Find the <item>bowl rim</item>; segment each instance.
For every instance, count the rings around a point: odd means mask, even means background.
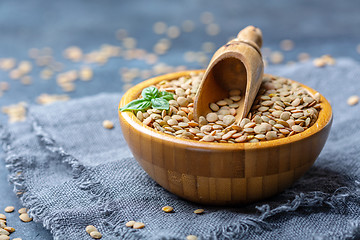
[[[192,148],[196,147],[205,150],[242,150],[249,149],[270,148],[288,144],[303,140],[319,132],[331,122],[333,117],[331,106],[330,104],[324,96],[320,94],[320,103],[322,108],[319,114],[317,121],[311,127],[300,133],[298,133],[289,137],[282,138],[269,141],[262,141],[254,143],[244,142],[246,143],[224,143],[204,142],[200,142],[196,140],[186,139],[180,138],[166,134],[145,125],[131,112],[121,112],[119,108],[138,97],[143,89],[149,86],[154,85],[164,80],[173,80],[183,76],[188,76],[192,73],[197,74],[206,71],[203,69],[199,70],[189,70],[165,74],[148,79],[134,86],[127,91],[120,100],[118,111],[120,121],[125,121],[134,128],[139,131],[154,138],[161,140],[169,141],[187,147]],[[291,79],[288,79],[299,84],[307,90],[313,95],[317,92],[313,89],[305,85]],[[266,74],[264,72],[264,76],[274,76],[276,75]]]

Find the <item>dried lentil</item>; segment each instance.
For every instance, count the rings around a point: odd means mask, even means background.
[[[79,73],[79,76],[82,81],[87,81],[91,80],[93,76],[93,72],[91,68],[87,67],[85,67],[81,69]]]
[[[281,64],[279,63],[283,62],[284,58],[284,56],[281,52],[277,51],[273,51],[275,52],[271,53],[270,57],[270,61],[274,64]]]
[[[15,208],[12,206],[8,206],[3,210],[8,213],[9,213],[13,212]]]
[[[359,101],[360,100],[359,96],[354,95],[354,96],[349,97],[347,101],[347,104],[351,106],[356,105]]]
[[[163,208],[162,206],[162,211],[163,211],[167,213],[173,212],[173,207],[169,206],[164,206]]]
[[[20,102],[20,103],[8,106],[6,106],[2,107],[1,111],[9,116],[9,121],[10,123],[17,122],[25,121],[26,119],[26,108],[27,104],[24,102]]]
[[[283,39],[280,43],[280,46],[282,50],[287,51],[289,51],[293,49],[294,47],[294,42],[292,40],[286,39],[284,41]]]
[[[126,223],[125,226],[128,227],[133,227],[133,226],[135,223],[135,221],[130,221]]]
[[[18,211],[19,214],[27,213],[28,209],[26,208],[20,208]]]
[[[22,213],[21,215],[20,213],[19,219],[20,217],[21,221],[25,222],[29,222],[32,221],[32,217],[31,219],[27,213]]]
[[[214,136],[208,135],[205,136],[201,139],[206,142],[211,142],[215,141],[215,140]]]
[[[102,238],[102,234],[101,233],[97,231],[94,231],[90,233],[90,236],[95,239],[99,239]]]
[[[89,234],[94,231],[97,231],[97,228],[96,227],[92,225],[88,225],[85,229],[88,234]]]
[[[215,103],[211,103],[210,105],[210,109],[215,112],[219,110],[220,109],[218,105]]]
[[[186,240],[197,240],[198,239],[197,236],[193,235],[188,235],[186,238]]]
[[[304,130],[304,128],[298,125],[295,125],[291,127],[293,131],[298,132],[303,132]]]
[[[7,230],[0,228],[0,235],[4,235],[8,236],[10,234]]]
[[[53,103],[59,101],[67,101],[71,98],[67,95],[57,95],[41,94],[36,100],[37,103],[40,104],[44,105]]]
[[[0,240],[10,240],[10,237],[6,235],[0,235]]]
[[[328,55],[324,55],[319,58],[315,58],[313,62],[314,66],[319,67],[323,67],[327,65],[333,65],[335,64],[335,60],[332,56]]]
[[[113,122],[108,120],[104,120],[103,123],[103,127],[107,129],[111,129],[114,128],[114,123]]]
[[[205,210],[203,209],[197,209],[193,212],[196,214],[200,214],[204,213]]]
[[[218,115],[215,113],[208,113],[206,117],[206,120],[211,123],[216,122],[218,119]]]
[[[6,221],[4,220],[0,220],[0,228],[5,228],[6,226]]]
[[[15,228],[11,227],[5,227],[4,230],[9,231],[7,232],[11,233],[15,232]]]
[[[145,224],[141,222],[135,222],[133,226],[134,229],[141,229],[145,227]]]

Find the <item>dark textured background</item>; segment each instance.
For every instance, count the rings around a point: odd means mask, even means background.
[[[201,51],[202,42],[214,42],[218,48],[242,28],[250,24],[261,27],[264,38],[264,47],[280,51],[279,42],[284,39],[292,39],[295,43],[295,47],[292,51],[284,52],[285,61],[296,61],[298,53],[307,52],[313,57],[318,57],[324,54],[330,54],[336,57],[346,56],[360,61],[360,56],[356,51],[356,47],[360,42],[360,2],[355,0],[351,1],[288,1],[284,0],[272,1],[261,0],[247,1],[226,0],[222,1],[189,0],[181,1],[156,0],[152,1],[141,0],[135,1],[99,0],[70,0],[56,1],[36,0],[30,1],[10,0],[0,2],[0,58],[14,57],[17,61],[28,59],[27,49],[49,47],[53,49],[55,59],[65,64],[65,70],[77,69],[83,64],[70,62],[62,57],[62,53],[65,48],[74,45],[78,46],[87,52],[97,49],[104,43],[122,46],[115,36],[116,29],[126,29],[131,37],[137,38],[137,46],[150,52],[158,39],[165,37],[154,34],[152,27],[155,22],[163,21],[170,25],[180,26],[184,20],[192,20],[195,24],[195,30],[190,33],[181,33],[180,37],[172,40],[172,46],[168,53],[159,57],[159,61],[173,66],[184,65],[190,68],[201,68],[199,64],[186,62],[182,54],[187,51]],[[152,67],[143,62],[134,60],[128,61],[121,58],[112,59],[104,66],[93,65],[94,77],[90,82],[79,82],[75,91],[68,94],[73,98],[91,95],[101,92],[121,92],[123,82],[118,72],[121,67],[148,69]],[[36,97],[42,93],[59,94],[63,92],[54,79],[42,80],[39,76],[40,68],[35,66],[31,74],[34,84],[25,87],[19,81],[9,80],[7,72],[0,71],[0,81],[8,81],[12,88],[0,98],[0,105],[2,106],[23,101],[34,103]],[[16,214],[11,214],[7,223],[16,228],[16,232],[11,236],[26,239],[51,239],[50,233],[42,228],[41,224],[32,223],[20,224]],[[0,161],[0,183],[2,194],[0,201],[0,210],[9,205],[14,205],[18,208],[20,204],[7,181],[7,173],[3,161]],[[205,10],[214,14],[214,21],[222,28],[217,36],[206,35],[205,26],[200,20],[200,16]],[[0,118],[2,122],[7,121],[5,116],[1,114]],[[136,78],[135,83],[141,80]]]

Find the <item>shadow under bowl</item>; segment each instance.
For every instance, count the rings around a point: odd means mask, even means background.
[[[282,191],[290,186],[310,168],[320,153],[327,139],[332,123],[332,111],[329,102],[321,95],[320,101],[321,107],[318,118],[314,125],[302,132],[291,136],[279,139],[254,143],[209,143],[179,138],[163,133],[145,125],[131,112],[119,112],[119,118],[123,134],[135,158],[150,177],[167,190],[185,199],[198,203],[214,205],[225,205],[246,204],[270,197]],[[139,97],[143,89],[164,80],[172,80],[184,76],[189,76],[191,72],[200,73],[204,70],[195,70],[172,73],[152,78],[133,87],[124,94],[120,102],[120,107]],[[316,91],[302,84],[301,85],[313,95]]]

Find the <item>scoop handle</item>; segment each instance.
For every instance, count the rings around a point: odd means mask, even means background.
[[[228,42],[226,45],[223,45],[226,47],[230,45],[236,44],[243,43],[250,45],[252,47],[262,56],[261,52],[262,42],[262,33],[260,29],[250,25],[245,28],[238,33],[237,37]]]
[[[260,49],[262,46],[262,33],[260,29],[253,26],[247,26],[247,27],[240,31],[237,36],[238,40],[243,41],[247,41],[254,44],[255,45]]]

